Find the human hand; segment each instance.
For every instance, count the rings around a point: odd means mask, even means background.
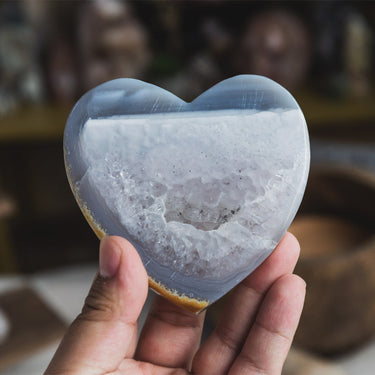
[[[222,374],[237,375],[280,375],[288,351],[301,314],[305,293],[305,282],[292,273],[299,255],[299,244],[293,236],[287,233],[272,254],[264,261],[262,265],[234,289],[216,328],[200,347],[200,342],[205,312],[197,315],[181,309],[161,297],[156,298],[137,344],[138,318],[146,299],[148,288],[147,275],[140,258],[133,246],[122,237],[106,237],[101,242],[100,249],[99,272],[93,284],[81,313],[69,328],[44,375],[71,375],[75,374],[96,375],[188,375],[218,375]]]

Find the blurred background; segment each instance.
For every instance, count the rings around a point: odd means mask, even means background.
[[[375,172],[375,2],[371,1],[240,1],[218,0],[196,1],[128,1],[124,0],[68,1],[0,1],[0,374],[40,374],[47,364],[64,330],[79,311],[95,273],[98,254],[98,241],[83,217],[71,193],[64,170],[62,140],[65,121],[76,100],[86,91],[107,80],[122,77],[138,78],[158,85],[189,101],[219,81],[237,74],[260,74],[271,78],[284,86],[295,96],[305,115],[311,137],[312,163],[309,181],[301,209],[290,229],[300,240],[302,252],[296,271],[309,283],[306,304],[294,345],[284,370],[285,375],[375,374]],[[214,325],[222,305],[222,300],[209,309],[207,331]]]

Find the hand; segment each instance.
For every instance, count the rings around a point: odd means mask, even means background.
[[[156,298],[137,344],[137,321],[146,299],[148,288],[147,275],[137,252],[129,242],[119,237],[106,237],[100,242],[100,270],[93,284],[81,313],[69,328],[47,370],[44,375],[71,375],[75,374],[96,375],[104,374],[133,375],[214,375],[227,374],[231,375],[280,374],[301,314],[305,292],[305,282],[292,273],[299,254],[299,245],[294,237],[287,233],[274,251],[260,267],[235,288],[216,328],[206,341],[199,348],[205,312],[197,315],[183,310],[160,297]]]

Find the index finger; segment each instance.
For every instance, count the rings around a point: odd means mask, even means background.
[[[138,360],[152,363],[156,365],[177,368],[183,368],[190,370],[193,357],[199,346],[204,322],[205,311],[197,315],[173,304],[159,295],[155,300],[141,334],[138,345],[135,357]]]

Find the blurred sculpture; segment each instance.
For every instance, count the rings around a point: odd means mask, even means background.
[[[199,47],[193,46],[197,49],[201,49],[187,60],[184,66],[178,73],[159,82],[160,85],[186,100],[192,100],[212,86],[225,78],[225,67],[230,66],[230,60],[232,57],[231,50],[233,46],[233,39],[229,32],[223,27],[217,19],[210,17],[203,20],[200,26],[196,28],[194,36],[199,40]],[[185,46],[184,42],[180,43]]]
[[[79,19],[78,32],[78,45],[81,58],[81,74],[83,90],[87,90],[99,84],[111,79],[123,77],[140,78],[148,66],[150,59],[150,52],[147,45],[147,36],[145,30],[132,13],[129,5],[125,2],[117,0],[97,0],[89,2],[83,6]]]
[[[75,52],[71,45],[67,40],[61,39],[56,39],[47,52],[48,54],[47,73],[49,86],[52,95],[58,102],[69,103],[73,102],[76,98],[79,92],[78,83],[77,63],[75,57]]]
[[[315,27],[314,33],[315,43],[315,54],[314,69],[315,77],[314,82],[320,91],[334,97],[363,97],[369,94],[371,90],[373,37],[371,28],[365,17],[351,4],[347,2],[326,1],[317,3],[313,15]]]
[[[372,38],[371,30],[364,18],[359,13],[352,11],[347,16],[345,28],[345,65],[348,82],[348,95],[356,97],[362,97],[367,95],[371,89],[371,80],[372,58],[371,54]]]
[[[37,62],[37,46],[35,34],[30,26],[25,21],[17,2],[9,4],[6,3],[1,5],[0,32],[0,115],[6,113],[15,108],[21,103],[25,101],[35,103],[41,101],[43,97],[43,90],[42,79]]]
[[[341,97],[343,89],[343,68],[342,55],[344,40],[343,26],[346,15],[345,4],[340,2],[328,1],[318,2],[312,14],[314,27],[314,54],[315,52],[313,69],[314,79],[314,84],[320,92],[324,93],[332,97]]]
[[[0,309],[0,344],[5,341],[5,340],[7,337],[10,330],[10,327],[9,320],[5,313]]]
[[[164,88],[185,100],[189,101],[194,99],[207,89],[212,86],[220,80],[222,76],[215,60],[211,58],[209,54],[203,53],[195,56],[190,60],[185,68],[171,77],[165,78],[159,81],[158,84]]]
[[[310,39],[308,30],[299,19],[291,13],[284,11],[269,11],[260,14],[250,20],[246,29],[240,45],[240,51],[236,65],[242,73],[256,74],[263,75],[272,79],[289,89],[293,89],[302,83],[305,78],[308,71],[311,51]]]

